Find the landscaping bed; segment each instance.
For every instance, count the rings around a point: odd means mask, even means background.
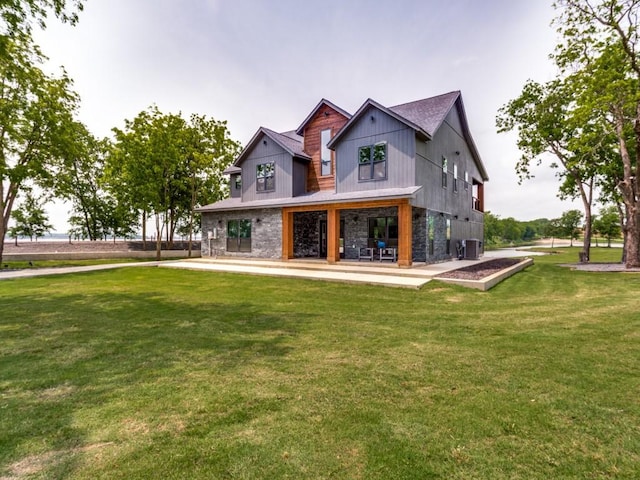
[[[511,267],[521,262],[523,260],[519,258],[500,258],[475,264],[441,274],[438,278],[448,278],[468,280],[478,280],[494,274]]]

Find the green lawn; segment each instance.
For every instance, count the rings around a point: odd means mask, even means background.
[[[420,291],[391,288],[152,268],[138,268],[0,282],[0,478],[143,479],[307,479],[417,479],[426,478],[475,479],[640,478],[640,274],[575,272],[554,264],[577,260],[577,248],[565,253],[534,259],[536,264],[485,293],[432,281]],[[592,253],[592,260],[619,259],[619,250],[598,249]]]

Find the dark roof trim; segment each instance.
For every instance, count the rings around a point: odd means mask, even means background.
[[[464,137],[467,142],[472,155],[476,161],[479,170],[483,178],[483,181],[489,181],[489,177],[486,169],[483,163],[471,134],[461,94],[457,99],[455,104],[457,108],[460,119]]]
[[[348,119],[351,119],[351,114],[342,109],[331,102],[323,98],[305,119],[299,127],[295,131],[297,135],[303,135],[304,129],[309,122],[323,106],[327,106],[336,111],[344,116]]]
[[[386,107],[369,98],[364,103],[345,125],[338,132],[330,141],[327,146],[332,149],[335,145],[350,129],[362,116],[369,107],[373,107],[388,115],[412,129],[426,140],[431,140],[431,135],[419,126]]]
[[[266,136],[277,144],[293,157],[309,161],[312,159],[302,151],[302,143],[299,141],[294,139],[289,136],[277,133],[265,127],[260,127],[244,149],[233,163],[233,166],[239,166],[246,158],[257,144],[262,135]]]
[[[223,172],[223,174],[227,175],[228,174],[240,174],[242,171],[243,170],[239,167],[231,165],[232,166],[227,167]]]

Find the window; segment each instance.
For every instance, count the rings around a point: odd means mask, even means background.
[[[447,217],[446,222],[446,254],[449,255],[451,254],[451,219]]]
[[[383,242],[385,247],[397,247],[398,243],[398,224],[397,217],[393,216],[388,217],[372,217],[368,219],[369,226],[368,245],[370,247],[379,248],[379,242]]]
[[[241,176],[242,175],[236,175],[234,178],[234,187],[236,190],[240,190],[242,185]]]
[[[465,190],[468,190],[469,186],[469,178],[468,173],[466,170],[464,174],[464,178],[465,186],[464,184]]]
[[[454,162],[453,169],[453,191],[457,193],[458,191],[458,177],[457,172],[458,174],[457,167],[457,166]]]
[[[326,176],[331,175],[332,171],[331,158],[331,150],[327,146],[327,145],[331,138],[331,129],[321,130],[321,176]]]
[[[241,219],[239,220],[229,220],[227,223],[227,252],[251,252],[251,220],[247,219]]]
[[[256,172],[257,179],[256,188],[257,192],[264,191],[271,191],[275,190],[275,165],[273,161],[268,163],[262,164],[257,165]]]
[[[358,180],[381,180],[386,179],[387,173],[386,168],[387,150],[385,141],[374,145],[363,146],[359,148],[358,157]]]
[[[447,159],[446,157],[442,157],[442,187],[445,188],[447,187]]]

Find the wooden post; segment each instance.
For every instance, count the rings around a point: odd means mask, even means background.
[[[339,243],[340,227],[340,211],[333,207],[329,207],[327,211],[327,262],[330,264],[334,264],[340,261]]]
[[[287,208],[283,208],[282,213],[282,260],[294,259],[294,233],[293,229],[294,223],[294,213]]]
[[[398,205],[398,218],[399,234],[398,245],[398,266],[404,268],[409,268],[412,264],[412,207],[406,200]]]

